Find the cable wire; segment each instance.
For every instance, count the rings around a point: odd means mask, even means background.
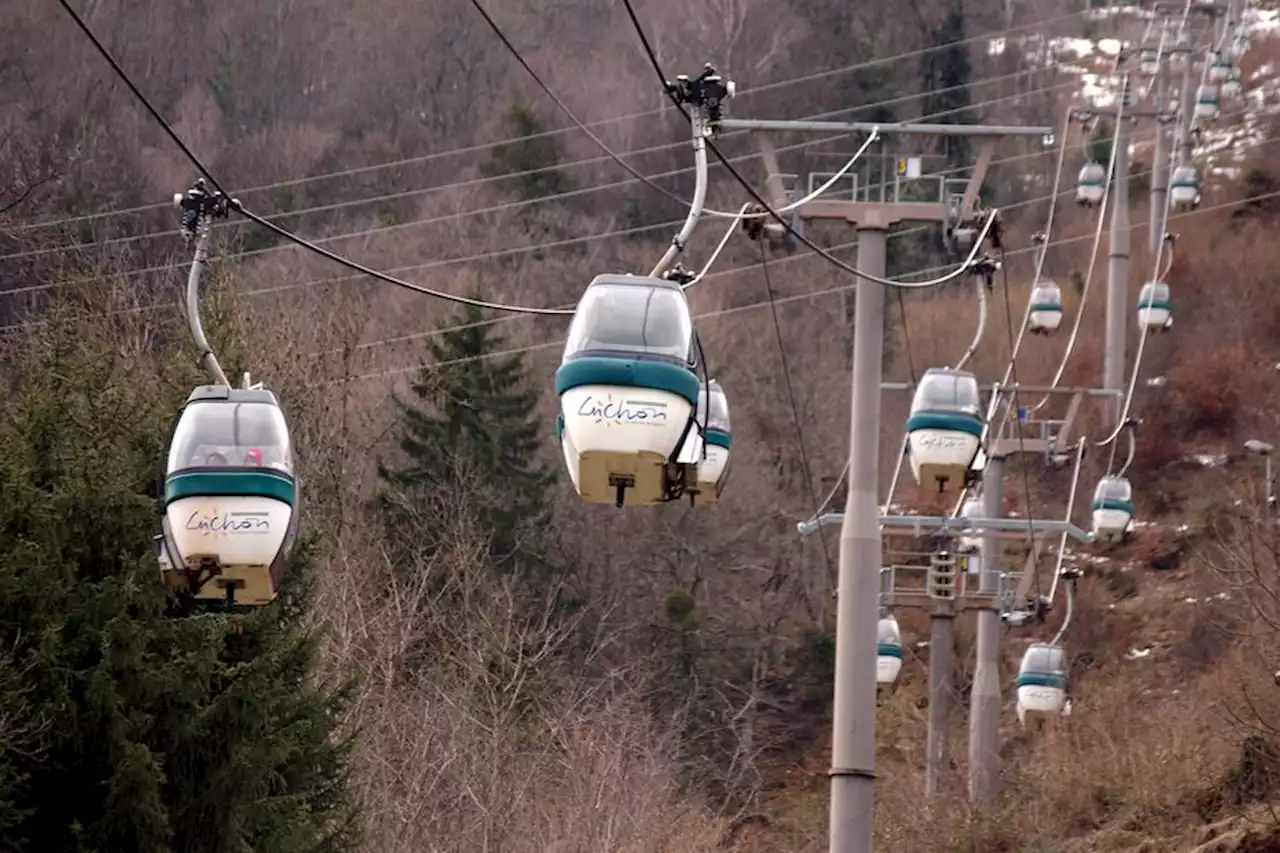
[[[553,194],[530,200],[508,202],[494,206],[389,225],[363,229],[312,239],[312,243],[320,245],[342,239],[365,237],[474,216],[519,209],[536,204],[635,183],[634,178],[619,182]],[[571,245],[596,239],[640,233],[679,224],[679,219],[657,226],[643,226],[595,235],[565,239],[531,246],[436,261],[426,264],[394,268],[392,272],[404,272],[473,261],[489,257],[499,257]],[[185,269],[186,263],[171,263],[122,271],[109,277],[131,277],[153,273]],[[287,250],[291,246],[271,246],[265,248],[223,254],[218,259],[223,261],[261,256]],[[55,283],[29,286],[0,291],[0,297],[55,289],[65,285]],[[843,134],[777,147],[778,152],[801,149],[840,139]],[[1014,163],[1045,156],[1051,152],[1037,151],[992,160],[992,165]],[[946,169],[933,174],[940,177],[969,171],[972,167],[967,166]],[[892,233],[890,237],[928,230],[928,225]],[[692,166],[659,174],[674,175],[694,171]],[[27,257],[27,253],[15,253],[0,260]],[[1030,202],[1018,202],[1004,209],[1019,208]],[[755,155],[743,155],[734,161],[751,160]],[[1022,95],[994,99],[988,103],[995,103]],[[84,248],[106,245],[105,241],[95,244],[86,244]],[[278,218],[287,214],[274,214],[267,219]],[[133,237],[114,238],[130,242]],[[1074,84],[1056,84],[1051,89]],[[171,235],[179,232],[163,232]],[[346,280],[338,278],[329,281]],[[266,290],[257,293],[276,291]]]
[[[562,316],[574,314],[573,310],[514,306],[454,295],[417,285],[375,270],[336,254],[296,235],[243,207],[239,201],[227,195],[218,181],[154,107],[67,0],[59,0],[60,4],[118,77],[199,172],[216,191],[228,199],[231,208],[246,218],[301,247],[355,271],[411,291],[465,305],[522,314]]]
[[[1177,218],[1186,217],[1235,208],[1268,199],[1280,198],[1280,190],[1277,190],[1178,214]],[[448,364],[462,363],[564,346],[565,339],[559,339],[498,352],[466,357],[448,362]],[[809,293],[775,298],[775,304],[779,306],[846,293],[854,289],[857,285],[851,283]],[[696,322],[733,316],[748,311],[769,307],[767,300],[743,305],[703,312],[692,317]],[[421,369],[420,364],[409,367],[386,369],[328,381],[334,383],[381,378],[399,375]],[[708,276],[737,274],[754,268],[755,264],[748,266],[712,273]],[[800,255],[774,260],[775,264],[808,259],[812,255]],[[1061,239],[1056,245],[1071,245],[1087,237]],[[1017,249],[1004,253],[1007,257],[1031,250],[1026,249]],[[503,318],[499,320],[487,320],[483,323],[510,321],[516,318]],[[852,248],[857,244],[851,242],[833,249]],[[450,330],[444,329],[429,334],[443,333]],[[419,334],[414,336],[420,338],[427,335]],[[1135,226],[1144,224],[1138,221]]]
[[[768,267],[767,250],[763,242],[759,242],[760,267],[763,277],[778,349],[783,379],[796,431],[796,437],[805,483],[815,510],[819,505],[817,492],[814,482],[804,438],[803,426],[797,404],[778,313],[773,291]],[[825,537],[819,536],[825,563],[832,588],[836,587],[837,579]]]
[[[755,188],[731,164],[711,139],[707,139],[707,145],[734,178],[761,208],[794,238],[834,266],[862,279],[889,287],[902,288],[923,288],[937,286],[962,275],[970,266],[998,215],[999,210],[992,210],[980,233],[975,240],[974,250],[965,262],[951,272],[925,282],[902,282],[879,277],[859,270],[834,257],[797,230],[764,200]],[[630,0],[623,0],[634,29],[653,68],[662,84],[667,87],[666,77]],[[674,104],[688,122],[692,119],[668,88],[668,93]]]
[[[1082,17],[1088,12],[1081,10],[1051,18],[978,34],[946,45],[934,45],[894,55],[851,64],[743,89],[736,94],[739,98],[768,92],[796,85],[830,78],[838,75],[917,58],[964,44],[972,44],[1028,30],[1038,30]],[[565,127],[401,159],[237,189],[233,194],[238,196],[303,185],[320,181],[354,176],[382,170],[415,165],[447,157],[481,152],[504,146],[567,134],[579,130],[576,125]],[[167,208],[168,203],[157,203],[8,226],[14,232],[56,227],[109,218],[132,215]],[[665,109],[657,108],[589,122],[588,127],[600,127],[660,115]],[[832,115],[862,108],[865,104],[827,114]],[[996,82],[1001,78],[988,78],[969,85]],[[665,150],[686,143],[675,143],[659,147]],[[605,162],[609,157],[591,158],[590,162]],[[1026,71],[1021,71],[1005,77],[1023,76]],[[584,160],[565,165],[575,165],[588,162]],[[502,177],[516,177],[519,173]],[[935,90],[933,94],[947,90]]]
[[[373,196],[275,213],[266,218],[276,220],[288,217],[333,211],[459,189],[470,189],[495,182],[610,161],[610,157],[594,157],[565,163]],[[639,179],[633,177],[511,202],[420,219],[372,230],[376,231],[401,229],[518,209],[557,200],[562,200],[641,183]],[[183,235],[181,228],[162,231],[121,236],[85,243],[77,243],[19,251],[0,256],[0,260],[13,260],[64,252],[83,251]],[[802,120],[815,120],[833,117],[853,110],[903,104],[948,90],[947,89],[912,94],[807,116]],[[1054,91],[1076,84],[1070,80],[1027,93],[1001,96],[971,104],[963,109],[994,105],[1034,94]],[[850,134],[836,134],[777,147],[778,153],[814,147],[841,139]],[[631,150],[620,156],[635,157],[677,149],[688,145],[687,140]],[[662,171],[648,176],[652,179],[676,177],[695,170],[689,166]],[[1019,72],[975,81],[970,88],[995,83],[1025,74]],[[236,254],[245,257],[277,251],[284,247],[268,247]],[[366,235],[370,231],[356,231],[327,237],[315,242]],[[942,118],[957,112],[959,108],[924,115],[919,120]],[[759,158],[758,152],[729,158],[735,163]],[[237,223],[214,223],[214,230],[236,227]],[[722,135],[722,140],[745,134],[750,131],[735,131]],[[769,214],[761,213],[752,216],[761,219]],[[1028,156],[1043,156],[1043,152],[1034,152]],[[152,205],[147,210],[169,205]]]
[[[1014,343],[1014,335],[1012,325],[1012,311],[1010,297],[1010,286],[1004,249],[1000,248],[1001,262],[1002,286],[1006,311],[1006,329],[1011,348]],[[1032,549],[1035,541],[1034,510],[1032,504],[1029,474],[1025,462],[1021,466],[1029,539]],[[1016,358],[1011,358],[1010,367],[1013,383],[1013,388],[1006,414],[1011,409],[1016,411],[1018,407],[1018,382],[1016,364]],[[1041,591],[1038,560],[1033,566],[1033,583],[1038,597]],[[1025,454],[1025,446],[1021,428],[1016,432],[1020,456]]]

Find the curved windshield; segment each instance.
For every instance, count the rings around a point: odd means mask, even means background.
[[[1036,285],[1033,290],[1032,297],[1032,302],[1043,303],[1057,303],[1061,301],[1061,291],[1058,285],[1054,281],[1047,279],[1041,279]]]
[[[1175,169],[1171,180],[1175,183],[1186,184],[1191,184],[1196,182],[1197,176],[1195,167],[1181,166]]]
[[[727,398],[718,382],[711,379],[699,394],[698,419],[706,428],[720,430],[727,433],[731,431]],[[710,409],[709,416],[707,409],[708,389],[709,387]]]
[[[881,618],[878,624],[878,643],[884,644],[901,645],[901,638],[899,626],[896,620],[891,618]]]
[[[293,474],[293,461],[287,426],[279,407],[263,402],[198,401],[186,405],[171,441],[168,460],[169,473],[186,469],[224,467],[266,467]]]
[[[980,405],[979,391],[976,379],[973,375],[962,371],[941,370],[934,368],[926,372],[915,393],[912,405],[912,412],[929,411],[957,411],[979,416]]]
[[[1066,659],[1065,650],[1060,647],[1038,644],[1030,647],[1024,656],[1020,669],[1021,673],[1066,674]]]
[[[1215,86],[1206,85],[1200,88],[1197,96],[1197,100],[1202,103],[1217,103],[1218,99],[1218,92]]]
[[[1095,491],[1095,500],[1110,499],[1120,501],[1130,501],[1132,493],[1131,485],[1128,480],[1123,478],[1108,477],[1101,480]]]
[[[1159,302],[1166,302],[1170,301],[1170,289],[1168,285],[1162,282],[1148,282],[1143,288],[1140,295],[1140,303],[1145,304]]]
[[[1106,176],[1106,172],[1104,168],[1100,163],[1094,162],[1089,162],[1082,167],[1079,177],[1079,181],[1085,183],[1095,183],[1103,181]]]
[[[691,362],[692,321],[686,299],[678,289],[642,284],[605,283],[590,285],[578,306],[569,331],[564,356],[565,361],[576,355],[596,352],[653,355],[687,363]]]

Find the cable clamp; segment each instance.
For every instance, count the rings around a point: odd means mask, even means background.
[[[875,771],[858,768],[832,767],[828,772],[828,776],[833,777],[853,777],[874,780],[877,778]]]

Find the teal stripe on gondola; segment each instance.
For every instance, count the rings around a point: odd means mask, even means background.
[[[903,656],[903,652],[900,646],[888,643],[881,643],[877,645],[877,656],[884,657],[892,657],[901,659]]]
[[[577,387],[596,385],[626,387],[664,391],[682,397],[692,405],[696,405],[702,385],[697,376],[691,369],[670,363],[637,358],[590,356],[575,359],[561,364],[556,373],[556,392],[558,396]]]
[[[908,418],[907,425],[908,432],[920,430],[937,430],[961,432],[977,437],[982,435],[982,423],[980,418],[955,412],[939,412],[923,411],[912,415]]]
[[[1015,682],[1017,688],[1034,686],[1054,688],[1066,690],[1066,678],[1061,675],[1031,672],[1018,675]]]
[[[1120,511],[1130,515],[1134,514],[1131,502],[1114,499],[1105,498],[1093,501],[1092,506],[1092,511],[1105,510],[1111,510]]]
[[[708,428],[705,433],[704,439],[706,444],[727,449],[731,449],[731,437],[729,433],[721,429]]]
[[[297,498],[295,482],[288,475],[273,469],[250,470],[233,468],[225,471],[201,471],[179,472],[167,477],[165,487],[165,504],[189,497],[262,497],[280,501],[293,506]]]
[[[1062,309],[1061,305],[1046,303],[1044,304],[1032,304],[1029,310],[1033,313],[1046,312],[1054,312],[1061,313]]]
[[[1143,309],[1161,310],[1172,311],[1172,303],[1168,300],[1155,300],[1149,303],[1143,302],[1139,303],[1139,308]]]

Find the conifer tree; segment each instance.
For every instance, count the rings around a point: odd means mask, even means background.
[[[378,466],[385,485],[381,502],[393,527],[407,532],[403,539],[422,553],[430,553],[437,545],[430,533],[430,507],[449,502],[441,498],[456,493],[465,494],[466,510],[489,539],[490,564],[499,571],[539,572],[548,567],[543,538],[549,517],[549,493],[556,475],[539,463],[537,456],[547,426],[535,419],[539,393],[530,386],[521,354],[491,357],[508,347],[479,308],[468,306],[460,318],[446,320],[440,328],[453,328],[434,337],[429,344],[430,363],[424,366],[411,388],[414,400],[397,400],[402,413],[400,445],[404,460],[402,467]]]
[[[345,793],[349,743],[336,739],[347,691],[315,684],[318,638],[304,617],[309,602],[305,554],[280,601],[246,615],[217,612],[188,616],[176,613],[160,579],[152,544],[158,514],[149,493],[175,400],[136,381],[109,344],[55,323],[27,351],[41,353],[7,363],[16,393],[0,408],[0,653],[8,656],[5,691],[21,691],[28,737],[0,766],[0,849],[13,851],[237,853],[252,850],[289,853],[353,850],[352,816]]]

